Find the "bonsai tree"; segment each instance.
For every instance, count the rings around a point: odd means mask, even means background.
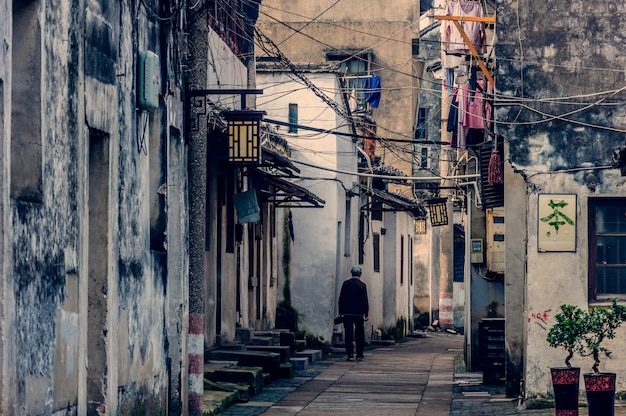
[[[601,307],[593,308],[587,315],[586,332],[583,336],[583,340],[585,347],[585,352],[580,355],[587,356],[592,355],[594,359],[593,371],[597,374],[600,361],[600,353],[603,353],[606,357],[610,358],[612,352],[602,345],[606,339],[614,339],[616,330],[626,319],[626,307],[622,305],[617,305],[617,299],[613,299],[610,307]]]
[[[614,339],[616,330],[626,319],[626,307],[617,303],[617,299],[613,299],[610,307],[595,307],[589,312],[583,310],[576,306],[565,304],[560,306],[561,312],[555,315],[556,322],[550,329],[547,336],[547,341],[551,347],[564,347],[568,352],[565,362],[568,368],[572,367],[570,361],[575,352],[582,357],[590,356],[594,357],[593,373],[599,372],[600,357],[601,353],[610,358],[612,352],[603,345],[606,339]]]
[[[550,329],[547,336],[547,341],[552,348],[564,347],[568,354],[564,361],[568,369],[572,367],[570,361],[575,352],[582,356],[585,354],[585,346],[583,339],[587,332],[589,317],[589,313],[576,306],[564,304],[560,306],[561,312],[555,315],[556,322]]]

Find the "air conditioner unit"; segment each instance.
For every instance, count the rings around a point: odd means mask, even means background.
[[[159,96],[161,84],[160,81],[160,68],[158,55],[151,51],[140,51],[139,56],[138,85],[137,91],[138,99],[138,105],[141,110],[152,111],[159,107]]]
[[[505,223],[504,208],[486,209],[486,250],[487,270],[496,273],[505,273]]]

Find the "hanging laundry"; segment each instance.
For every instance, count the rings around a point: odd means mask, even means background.
[[[444,52],[452,54],[457,53],[470,53],[470,50],[458,29],[453,21],[444,20],[442,23],[442,48]],[[469,0],[450,0],[446,6],[446,11],[443,15],[450,16],[461,17],[465,16],[480,17],[484,17],[483,7],[481,2]],[[464,21],[459,22],[470,41],[480,55],[486,53],[486,35],[484,22]]]
[[[358,106],[358,101],[356,92],[354,88],[350,91],[348,98],[348,103],[350,111],[352,112],[356,111],[356,110]]]
[[[448,116],[446,131],[453,133],[451,134],[450,147],[457,147],[458,143],[458,104],[457,97],[458,89],[454,87]]]
[[[467,117],[467,104],[469,95],[469,91],[468,84],[467,83],[459,85],[457,95],[458,114],[457,133],[458,139],[457,146],[463,150],[466,146],[466,138],[468,129],[465,124]]]
[[[381,95],[381,83],[380,76],[373,74],[365,80],[365,94],[366,100],[370,105],[372,107],[376,108],[379,106]]]
[[[465,127],[472,129],[483,129],[485,125],[485,121],[482,89],[484,85],[484,80],[480,79],[474,83],[475,90],[472,90],[469,86],[469,95],[465,105],[466,110],[465,117],[463,121]]]
[[[445,71],[445,85],[448,91],[448,94],[452,94],[454,86],[454,80],[455,76],[454,72],[454,68],[446,68]]]
[[[475,92],[478,88],[478,67],[475,65],[471,65],[470,68],[469,86],[470,90],[470,95],[469,99],[471,103],[474,99],[474,96]]]

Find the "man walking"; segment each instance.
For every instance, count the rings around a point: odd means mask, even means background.
[[[356,347],[356,359],[361,361],[364,357],[363,355],[365,343],[364,322],[368,320],[368,316],[369,308],[366,284],[360,280],[362,272],[361,267],[354,265],[351,271],[351,278],[343,282],[338,302],[339,314],[343,319],[345,334],[345,347],[348,361],[354,361],[354,348],[353,341],[355,341]]]

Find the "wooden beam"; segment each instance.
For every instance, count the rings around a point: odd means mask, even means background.
[[[496,21],[495,17],[489,17],[467,16],[448,16],[438,15],[434,16],[435,20],[439,20],[462,21],[469,21],[489,23],[495,23]]]
[[[488,81],[491,85],[495,87],[494,79],[493,78],[485,64],[479,55],[476,49],[467,35],[459,22],[463,19],[468,20],[469,16],[465,17],[451,16],[436,16],[436,18],[451,18],[449,19],[439,19],[442,20],[451,20],[454,24],[463,38],[465,42],[473,56],[477,58],[477,62]]]

